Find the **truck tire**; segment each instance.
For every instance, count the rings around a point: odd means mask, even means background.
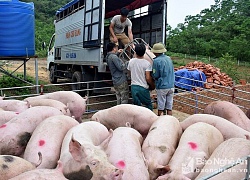
[[[49,79],[51,83],[57,83],[57,77],[55,77],[55,70],[54,66],[51,66],[50,69]]]
[[[80,71],[75,71],[73,74],[72,79],[72,83],[82,82],[83,79],[82,74]],[[72,84],[72,90],[79,90],[83,89],[83,84]],[[78,92],[77,93],[84,96],[86,93],[85,91],[80,91]]]

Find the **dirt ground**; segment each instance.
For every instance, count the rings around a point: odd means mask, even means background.
[[[45,58],[39,58],[37,59],[38,65],[38,77],[39,81],[43,81],[45,83],[49,83],[49,73],[46,69],[46,63],[47,63]],[[35,78],[35,59],[31,59],[26,62],[26,73],[27,75]],[[6,61],[5,65],[1,67],[3,67],[6,70],[11,71],[11,72],[16,70],[16,68],[23,64],[23,61]],[[173,110],[173,115],[181,121],[183,120],[189,116],[190,115],[179,111]],[[24,72],[24,66],[21,66],[16,72],[23,74]],[[157,109],[154,109],[154,111],[157,115]]]

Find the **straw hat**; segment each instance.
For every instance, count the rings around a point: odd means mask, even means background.
[[[156,43],[155,45],[154,43],[152,50],[151,48],[151,52],[156,53],[163,53],[167,51],[162,43]]]

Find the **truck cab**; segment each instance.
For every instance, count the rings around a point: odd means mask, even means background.
[[[47,64],[47,68],[50,72],[50,83],[57,83],[57,79],[68,79],[72,82],[82,82],[100,80],[110,80],[111,76],[105,59],[106,53],[106,45],[109,41],[109,27],[112,17],[120,13],[120,9],[123,7],[127,7],[130,11],[128,17],[132,22],[132,30],[134,39],[139,38],[143,39],[150,46],[157,42],[161,42],[165,44],[166,34],[167,0],[128,0],[124,1],[110,0],[73,0],[57,10],[55,17],[55,32],[51,38],[48,49]],[[73,90],[77,89],[84,88],[84,84],[71,86]]]

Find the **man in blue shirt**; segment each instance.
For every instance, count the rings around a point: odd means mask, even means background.
[[[157,98],[158,116],[162,115],[162,114],[166,109],[168,115],[172,115],[173,100],[174,90],[174,84],[175,78],[174,69],[172,61],[169,57],[164,54],[167,50],[165,49],[164,45],[160,43],[156,43],[155,45],[154,43],[152,50],[151,50],[155,55],[156,57],[154,58],[153,65],[152,69],[153,69],[152,75],[155,80],[156,90],[157,94]]]
[[[107,47],[108,52],[106,57],[107,61],[112,77],[112,79],[115,91],[116,91],[117,105],[120,104],[126,104],[128,103],[129,95],[129,89],[127,79],[127,77],[124,71],[127,67],[127,63],[126,65],[117,55],[118,52],[120,52],[120,50],[118,50],[118,46],[114,43],[109,43],[108,42]]]

